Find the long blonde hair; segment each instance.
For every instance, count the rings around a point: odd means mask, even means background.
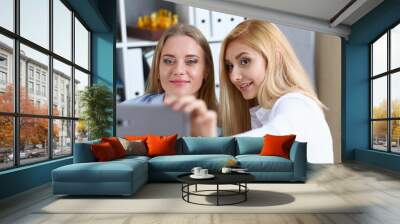
[[[164,89],[162,88],[160,80],[158,79],[159,75],[159,67],[161,56],[162,50],[168,38],[179,35],[184,35],[189,37],[193,39],[202,49],[204,53],[205,65],[205,70],[204,79],[202,85],[198,91],[198,98],[204,100],[208,108],[212,110],[217,110],[217,102],[215,93],[214,80],[214,69],[211,51],[208,43],[206,39],[200,31],[196,28],[190,25],[183,24],[179,24],[172,27],[165,31],[159,41],[156,47],[152,64],[150,71],[149,76],[148,84],[146,88],[146,93],[163,93]]]
[[[260,53],[266,61],[266,65],[265,77],[257,93],[257,100],[260,106],[267,109],[271,108],[278,98],[287,93],[292,92],[299,92],[304,94],[316,101],[320,107],[325,107],[319,100],[309,80],[307,75],[287,39],[277,26],[268,22],[257,20],[246,20],[235,27],[228,35],[222,43],[220,59],[221,86],[220,91],[221,103],[220,120],[224,135],[231,135],[247,131],[251,129],[251,125],[249,107],[249,102],[243,98],[241,93],[232,83],[229,78],[229,74],[226,69],[225,64],[225,58],[226,50],[229,44],[236,40],[240,41]]]

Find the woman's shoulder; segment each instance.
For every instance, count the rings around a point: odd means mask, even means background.
[[[164,94],[165,93],[148,93],[141,96],[131,99],[122,102],[122,104],[163,104]]]
[[[314,111],[318,113],[322,112],[322,109],[316,101],[310,97],[302,93],[298,92],[290,92],[281,96],[274,104],[272,108],[272,111],[281,111],[298,112],[302,111],[306,112],[307,111],[309,112]]]
[[[275,102],[274,106],[277,105],[284,103],[291,102],[295,102],[302,103],[319,107],[318,103],[313,99],[309,96],[300,92],[290,92],[283,95]]]

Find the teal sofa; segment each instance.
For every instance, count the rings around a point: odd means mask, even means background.
[[[177,155],[152,157],[142,156],[128,156],[121,159],[104,162],[96,162],[89,145],[100,142],[96,141],[75,144],[75,149],[73,159],[74,163],[52,170],[52,185],[54,194],[81,195],[132,195],[142,186],[149,181],[154,182],[175,181],[178,175],[189,172],[194,167],[198,166],[209,169],[210,172],[219,172],[228,160],[235,159],[240,167],[245,168],[260,182],[305,182],[307,165],[306,152],[306,143],[296,142],[291,146],[290,159],[273,156],[258,156],[263,145],[263,137],[217,137],[213,138],[205,137],[184,137],[178,139],[176,145]]]

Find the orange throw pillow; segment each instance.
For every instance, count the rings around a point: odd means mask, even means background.
[[[103,161],[107,161],[112,160],[117,158],[117,157],[113,148],[111,144],[107,142],[103,142],[98,144],[93,144],[91,145],[91,149],[96,159],[96,160],[101,162]]]
[[[140,140],[144,142],[145,143],[147,138],[149,137],[147,136],[136,136],[126,135],[124,138],[130,141],[135,141]]]
[[[117,158],[125,157],[126,155],[126,151],[121,143],[118,139],[117,137],[103,137],[101,140],[101,142],[109,142],[112,147],[114,151]]]
[[[176,153],[176,146],[177,134],[169,136],[154,136],[152,135],[147,137],[148,156],[155,157],[153,156],[170,155],[175,155]]]
[[[260,153],[260,155],[265,156],[278,156],[290,159],[290,149],[296,137],[296,135],[290,135],[276,136],[268,134],[264,136],[264,142],[263,147]]]

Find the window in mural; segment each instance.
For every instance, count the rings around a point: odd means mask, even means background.
[[[379,37],[370,45],[371,59],[371,73],[370,77],[371,83],[371,143],[372,149],[377,150],[396,153],[400,153],[400,25],[397,25],[387,31]]]

